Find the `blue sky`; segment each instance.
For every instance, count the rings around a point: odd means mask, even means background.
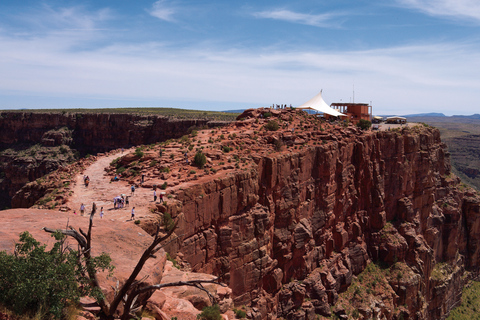
[[[72,108],[162,106],[207,110],[226,110],[282,104],[300,105],[322,90],[326,102],[371,102],[375,114],[405,114],[441,111],[447,115],[480,113],[480,2],[476,0],[336,0],[272,1],[94,0],[75,1],[1,0],[0,5],[0,109],[39,108]]]

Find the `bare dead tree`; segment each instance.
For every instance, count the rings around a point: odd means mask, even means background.
[[[160,229],[158,226],[153,241],[148,248],[144,251],[137,264],[130,276],[116,293],[112,303],[107,302],[104,293],[98,302],[102,311],[107,319],[114,319],[114,316],[121,302],[124,301],[124,310],[121,319],[129,319],[130,313],[138,296],[143,293],[152,292],[161,288],[186,285],[195,287],[206,292],[213,304],[216,298],[201,284],[208,283],[226,286],[226,285],[218,281],[218,278],[210,280],[200,280],[182,281],[144,286],[140,286],[141,281],[135,280],[143,268],[148,259],[154,256],[163,246],[162,242],[168,239],[174,232],[177,227],[178,221],[176,221],[174,226],[165,236],[160,236]],[[80,255],[84,256],[87,273],[87,277],[91,286],[103,293],[97,278],[95,266],[92,262],[91,247],[91,235],[93,223],[93,218],[96,212],[96,204],[94,203],[91,211],[88,232],[86,233],[79,227],[79,232],[70,226],[69,229],[57,230],[45,227],[43,228],[46,232],[51,233],[59,232],[76,240],[80,248]]]

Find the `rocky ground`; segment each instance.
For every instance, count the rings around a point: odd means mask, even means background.
[[[42,180],[42,189],[47,193],[35,205],[36,209],[15,209],[2,212],[2,227],[0,231],[0,250],[11,250],[20,232],[27,230],[43,243],[52,244],[52,237],[42,231],[43,227],[64,228],[68,225],[86,228],[93,203],[98,207],[93,228],[95,253],[106,252],[112,255],[116,266],[115,279],[124,279],[133,268],[139,254],[152,238],[131,219],[131,209],[135,206],[135,217],[146,230],[152,230],[152,225],[160,222],[158,208],[175,200],[177,191],[227,175],[233,171],[246,171],[255,165],[255,158],[275,152],[288,153],[318,143],[309,131],[313,129],[332,132],[345,126],[337,123],[332,124],[304,115],[300,117],[292,110],[259,109],[244,114],[244,118],[227,128],[196,131],[179,139],[125,150],[121,149],[91,157],[52,173]],[[164,289],[153,297],[150,309],[167,319],[181,314],[181,319],[194,319],[201,308],[209,303],[205,295],[189,288]],[[193,273],[187,274],[172,267],[171,262],[167,262],[163,276],[164,281],[174,281],[211,276]],[[224,312],[233,307],[230,297],[231,289],[213,288],[222,299]],[[119,209],[114,209],[113,198],[122,195],[129,196],[129,205]],[[202,169],[194,164],[194,157],[198,151],[206,155],[206,163]],[[157,185],[157,194],[164,193],[164,202],[153,202],[153,187]],[[23,193],[26,200],[39,183],[33,182]],[[279,126],[269,131],[264,127],[273,121]],[[82,202],[86,208],[86,214],[81,217],[80,208]],[[91,179],[88,187],[84,184],[84,175]],[[121,172],[119,181],[112,181],[117,172]],[[104,216],[100,219],[99,212],[103,206]],[[132,184],[136,187],[134,194],[130,193]],[[231,311],[224,316],[234,317]],[[355,127],[350,126],[348,130],[357,131]],[[105,283],[105,289],[110,285],[110,281]],[[162,275],[157,275],[157,280],[162,279]],[[280,141],[279,134],[286,143]],[[166,182],[166,188],[161,188]]]
[[[227,127],[196,130],[180,138],[97,155],[61,169],[23,188],[14,201],[26,202],[31,194],[43,193],[32,209],[24,211],[3,211],[2,215],[13,232],[0,232],[1,247],[7,249],[22,230],[39,230],[46,222],[63,226],[68,223],[86,224],[88,215],[79,216],[80,205],[84,202],[88,214],[94,203],[106,213],[102,219],[96,214],[94,233],[98,232],[102,248],[117,250],[119,265],[125,258],[134,261],[140,247],[130,246],[137,238],[149,240],[157,225],[168,229],[167,214],[182,221],[180,240],[172,245],[184,270],[200,270],[207,273],[226,273],[231,289],[212,288],[221,299],[225,318],[234,318],[232,297],[237,305],[250,304],[247,315],[254,319],[275,319],[278,313],[289,319],[315,319],[316,314],[348,316],[360,312],[364,318],[375,316],[393,319],[419,311],[419,318],[428,318],[423,295],[407,291],[421,289],[423,294],[430,294],[420,283],[419,273],[429,274],[436,257],[421,234],[428,227],[428,240],[439,259],[455,257],[457,229],[462,223],[458,205],[464,192],[455,190],[456,178],[449,176],[448,163],[444,163],[443,146],[433,129],[413,126],[390,128],[390,133],[365,131],[345,122],[329,122],[296,110],[250,109]],[[187,287],[157,292],[150,308],[161,319],[194,319],[208,299]],[[167,262],[161,281],[211,276],[179,271]],[[432,205],[436,214],[449,216],[452,237],[437,234],[449,231],[434,219],[427,220]],[[380,259],[396,267],[380,278],[383,271],[370,266],[371,258]],[[113,209],[113,198],[123,194],[130,197],[129,207]],[[361,288],[360,275],[374,285],[385,282],[385,289]],[[163,201],[152,201],[155,186],[158,194],[165,192]],[[197,153],[206,156],[202,166],[195,163]],[[437,308],[442,315],[454,302]],[[415,265],[414,276],[405,277],[411,269],[407,264]],[[88,188],[83,182],[84,175],[91,177]],[[136,211],[135,220],[129,219],[132,206]],[[458,288],[448,287],[454,297]],[[377,215],[368,212],[374,204]],[[132,184],[137,188],[133,196],[130,190]],[[444,198],[451,202],[433,204]],[[352,309],[354,297],[359,304]],[[114,228],[116,232],[108,232],[106,228]],[[437,192],[435,183],[442,186]],[[117,174],[119,181],[112,181]],[[109,234],[111,238],[100,238]]]

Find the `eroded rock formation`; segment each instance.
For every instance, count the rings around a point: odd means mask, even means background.
[[[480,201],[478,195],[461,185],[459,179],[451,174],[448,154],[437,129],[419,127],[388,132],[364,133],[352,127],[338,127],[328,132],[313,129],[295,136],[302,141],[292,144],[303,148],[264,155],[252,155],[254,166],[174,191],[178,203],[167,208],[174,217],[181,216],[183,223],[179,232],[184,239],[169,249],[180,251],[194,270],[222,275],[232,290],[235,304],[251,306],[250,317],[254,319],[272,319],[277,316],[289,319],[314,319],[315,314],[329,316],[339,297],[370,262],[379,262],[385,266],[405,267],[400,276],[387,278],[382,296],[357,306],[364,317],[383,317],[387,319],[443,319],[457,303],[468,271],[475,276],[480,261],[478,244]],[[287,131],[266,135],[287,145],[293,139]],[[333,312],[347,317],[347,311],[337,305]],[[311,145],[304,143],[312,138],[322,143]]]
[[[422,319],[443,319],[459,301],[462,288],[468,279],[478,276],[480,227],[480,199],[478,194],[464,185],[451,172],[449,155],[437,129],[420,126],[380,132],[363,131],[351,125],[326,123],[304,113],[292,110],[248,110],[234,123],[222,129],[202,132],[191,139],[153,146],[142,157],[128,153],[109,169],[111,176],[122,166],[125,171],[123,177],[129,184],[138,182],[140,171],[148,179],[142,186],[148,188],[168,181],[168,197],[164,203],[152,204],[152,211],[179,219],[178,239],[170,243],[167,249],[188,263],[194,271],[218,275],[230,286],[234,305],[247,305],[247,316],[251,319],[315,319],[318,315],[329,316],[334,313],[341,318]],[[194,168],[188,161],[198,149],[208,157],[204,170]],[[158,218],[141,223],[143,229],[153,231]],[[276,121],[279,129],[267,130],[270,121]]]

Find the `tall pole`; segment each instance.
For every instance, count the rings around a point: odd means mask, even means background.
[[[354,83],[353,86],[353,103],[355,103],[355,94]]]

